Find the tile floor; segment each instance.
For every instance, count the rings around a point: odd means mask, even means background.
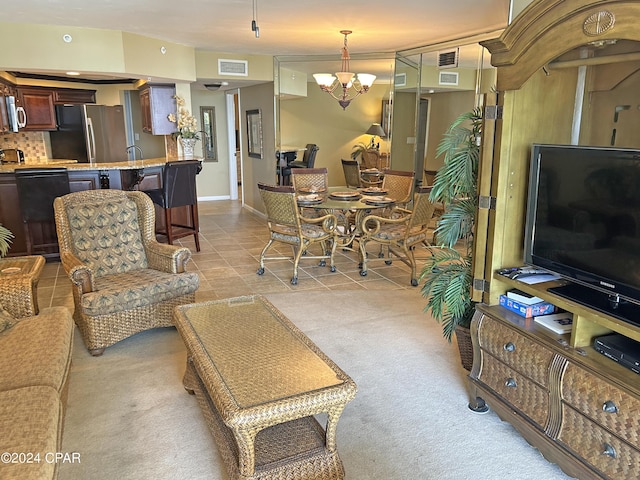
[[[239,201],[209,201],[199,203],[201,252],[196,252],[193,236],[183,238],[177,242],[192,249],[193,255],[188,268],[199,273],[201,282],[196,298],[197,302],[250,294],[306,290],[376,290],[419,289],[410,285],[410,268],[397,259],[390,266],[377,259],[378,246],[372,244],[367,277],[360,276],[356,252],[337,250],[335,260],[337,271],[331,274],[329,267],[320,267],[317,260],[300,260],[298,285],[291,285],[292,262],[288,260],[265,262],[266,272],[261,276],[256,274],[259,264],[259,254],[269,238],[265,219],[242,208]],[[59,261],[48,261],[38,284],[38,300],[40,308],[63,305],[73,309],[73,302],[70,284]],[[279,249],[283,254],[290,255],[292,250],[283,244]],[[424,258],[430,253],[425,249],[416,253],[416,258]]]

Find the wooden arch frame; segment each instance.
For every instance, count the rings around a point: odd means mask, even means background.
[[[499,69],[497,87],[499,91],[519,89],[534,73],[564,53],[593,41],[606,40],[625,40],[640,41],[640,34],[637,25],[637,20],[640,16],[640,3],[633,0],[618,1],[612,0],[599,1],[595,0],[539,0],[529,5],[502,34],[500,38],[479,42],[491,52],[491,64]],[[585,20],[594,14],[607,11],[614,15],[615,23],[612,28],[597,35],[589,35],[584,32],[583,27]]]

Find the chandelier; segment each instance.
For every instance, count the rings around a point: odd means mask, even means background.
[[[342,65],[341,70],[334,75],[327,73],[318,73],[313,75],[321,90],[331,95],[345,110],[351,101],[359,95],[367,92],[377,76],[371,74],[361,73],[356,75],[349,71],[349,66],[350,58],[347,43],[347,36],[353,32],[349,30],[343,30],[339,32],[344,36],[344,45],[342,49]],[[336,95],[339,86],[341,88]]]

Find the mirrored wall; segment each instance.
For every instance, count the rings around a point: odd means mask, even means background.
[[[328,167],[330,185],[344,185],[341,159],[351,159],[362,146],[367,147],[373,143],[388,159],[391,143],[389,138],[366,134],[373,123],[383,124],[383,111],[389,103],[392,93],[395,54],[359,54],[351,52],[350,71],[357,74],[367,73],[376,75],[376,79],[368,92],[355,96],[345,109],[332,95],[320,89],[313,77],[314,73],[335,73],[341,70],[340,53],[328,56],[276,57],[275,71],[277,76],[275,83],[276,105],[276,150],[298,150],[298,160],[303,154],[302,148],[309,144],[316,144],[319,148],[315,158],[315,167]],[[340,97],[340,87],[333,95]]]
[[[488,51],[478,43],[484,39],[499,36],[499,31],[491,34],[444,44],[434,45],[408,51],[398,52],[395,67],[391,159],[393,167],[405,170],[414,169],[418,181],[429,184],[435,172],[442,164],[442,159],[436,156],[437,147],[450,124],[460,115],[482,104],[482,95],[495,88],[495,69],[491,66]]]
[[[482,93],[490,91],[495,83],[495,74],[486,51],[478,42],[486,39],[499,37],[500,32],[492,32],[485,35],[396,53],[368,54],[351,54],[350,72],[376,74],[376,80],[368,92],[358,96],[344,109],[334,97],[320,89],[313,77],[314,73],[334,73],[341,69],[340,54],[329,56],[284,56],[275,58],[276,138],[276,149],[297,149],[301,158],[305,144],[313,143],[319,146],[315,167],[328,167],[330,185],[344,185],[344,179],[340,160],[356,157],[363,165],[363,157],[358,153],[363,149],[376,149],[380,166],[401,170],[414,170],[418,184],[423,181],[424,172],[438,169],[442,161],[435,156],[437,145],[450,123],[460,114],[471,110],[480,103]],[[366,134],[371,125],[379,123],[385,132],[383,137]]]

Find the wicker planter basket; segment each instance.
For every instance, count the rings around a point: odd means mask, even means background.
[[[462,365],[465,370],[470,371],[472,370],[473,362],[473,346],[471,338],[470,329],[458,325],[455,330],[456,338],[457,342]]]

